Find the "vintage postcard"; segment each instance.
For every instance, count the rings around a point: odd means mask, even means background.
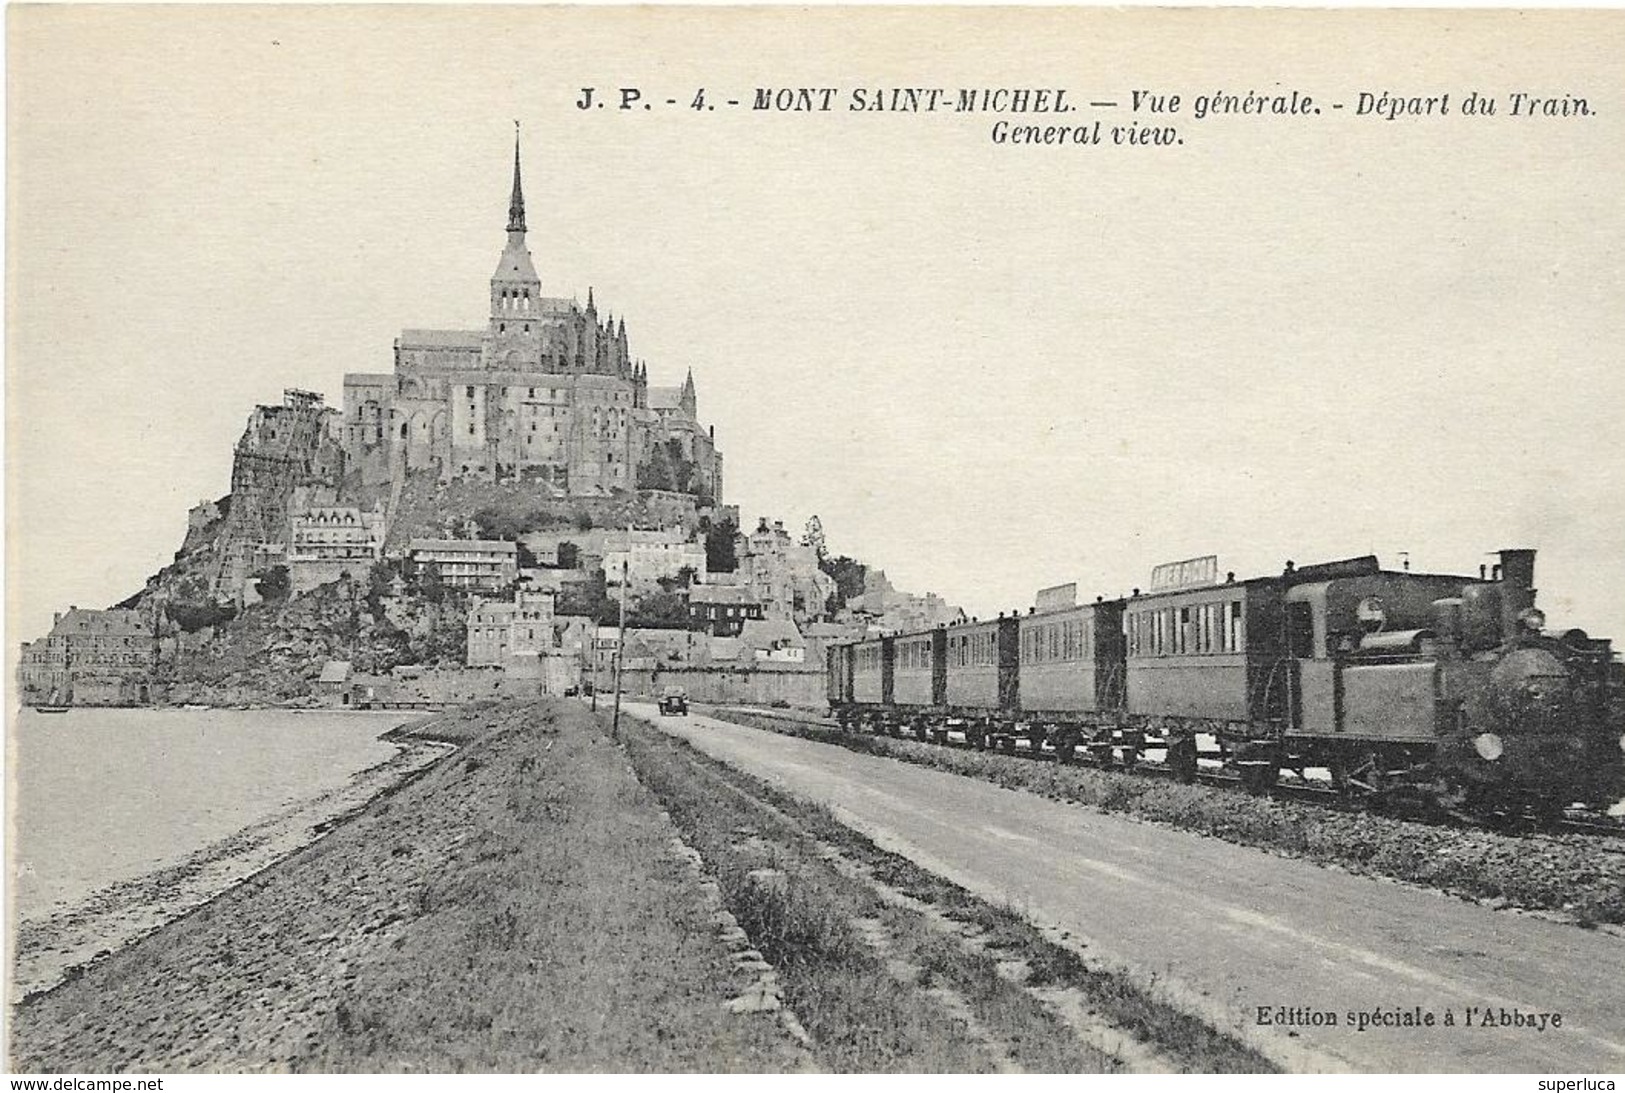
[[[1606,1090],[1625,1062],[1625,398],[1625,18],[1619,11],[18,5],[7,13],[7,1066],[32,1074],[374,1073],[1470,1073],[1556,1076],[1542,1090]]]

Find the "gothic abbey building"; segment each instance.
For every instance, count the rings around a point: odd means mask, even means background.
[[[442,480],[525,481],[548,485],[562,495],[605,495],[617,490],[668,489],[697,494],[705,502],[721,501],[723,461],[711,431],[699,424],[692,370],[681,387],[650,387],[646,365],[631,355],[624,319],[600,318],[590,288],[584,309],[573,299],[544,296],[527,244],[517,139],[506,243],[490,283],[490,320],[482,330],[404,330],[395,343],[392,374],[352,373],[344,377],[343,443],[348,463],[369,484],[389,482],[403,471],[435,471]]]

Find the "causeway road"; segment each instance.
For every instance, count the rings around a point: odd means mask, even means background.
[[[776,787],[821,804],[874,841],[990,900],[1011,906],[1092,961],[1153,981],[1168,999],[1235,1033],[1293,1071],[1540,1073],[1625,1072],[1625,937],[1496,909],[1417,888],[1355,875],[930,769],[695,715],[661,718],[652,704],[630,703],[631,714]]]

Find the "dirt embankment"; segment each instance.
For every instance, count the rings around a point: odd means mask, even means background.
[[[19,999],[85,973],[87,966],[208,901],[302,847],[363,808],[376,797],[426,769],[449,749],[431,737],[414,738],[408,725],[385,736],[400,735],[401,747],[394,756],[359,772],[343,784],[309,799],[298,801],[229,836],[197,851],[178,864],[99,890],[78,905],[37,920],[21,922],[14,937],[11,996]]]
[[[425,722],[413,734],[470,741],[417,780],[379,799],[324,838],[64,984],[17,1007],[12,1024],[12,1068],[31,1072],[212,1071],[639,1071],[782,1070],[797,1067],[805,1053],[771,1014],[732,1013],[723,1005],[755,982],[716,933],[715,914],[671,825],[632,774],[622,753],[578,704],[492,706]]]
[[[1523,835],[1448,827],[1365,813],[1342,812],[1292,800],[1249,797],[1237,791],[1207,785],[1180,785],[1158,778],[862,733],[843,733],[799,713],[746,712],[723,709],[717,715],[732,722],[881,755],[1101,809],[1363,873],[1416,884],[1502,906],[1563,913],[1582,926],[1625,923],[1625,853],[1618,840],[1577,835]]]

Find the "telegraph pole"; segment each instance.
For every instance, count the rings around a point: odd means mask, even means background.
[[[596,713],[597,705],[597,677],[596,636],[598,628],[597,617],[591,617],[589,630],[582,637],[582,685],[588,692],[592,712]]]
[[[614,670],[614,707],[612,719],[612,739],[618,741],[619,734],[622,680],[622,666],[624,658],[626,620],[626,605],[627,587],[629,580],[629,565],[632,548],[632,537],[633,525],[629,519],[626,547],[626,556],[623,562],[619,601],[619,631]]]

